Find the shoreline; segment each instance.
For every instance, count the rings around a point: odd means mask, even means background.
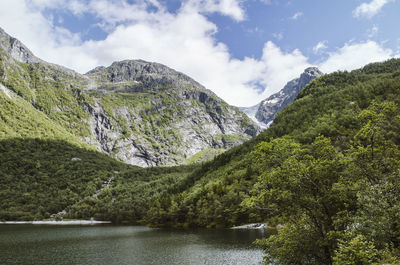
[[[267,229],[267,224],[261,223],[251,223],[253,224],[248,224],[237,226],[232,227],[229,229]]]
[[[111,221],[105,221],[85,220],[72,220],[70,221],[4,221],[0,221],[0,224],[6,224],[4,225],[11,224],[24,224],[43,225],[86,225],[105,224],[111,224]]]

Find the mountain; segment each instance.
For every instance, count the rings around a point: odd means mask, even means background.
[[[239,108],[244,112],[254,121],[258,123],[260,127],[267,128],[271,124],[275,117],[278,112],[282,110],[285,106],[292,102],[300,91],[308,84],[314,79],[323,75],[323,74],[318,68],[314,67],[309,67],[301,74],[299,78],[294,79],[290,81],[285,85],[283,89],[267,98],[256,105],[248,108],[243,107]]]
[[[92,134],[97,138],[102,150],[110,154],[115,149],[122,150],[116,155],[119,159],[143,166],[143,158],[148,165],[173,164],[181,164],[184,160],[203,150],[211,148],[221,148],[228,149],[256,135],[260,130],[237,109],[228,105],[211,92],[192,79],[161,64],[145,62],[146,61],[127,61],[117,62],[106,68],[98,68],[85,75],[93,81],[96,89],[87,92],[95,98],[97,108],[91,110],[92,116],[103,115],[109,117],[115,116],[119,117],[122,130],[127,130],[125,137],[115,134],[115,125],[111,130],[106,122],[100,125],[96,120],[92,121],[94,130]]]
[[[34,56],[26,46],[0,29],[0,76],[1,92],[14,96],[4,98],[10,105],[24,102],[27,108],[32,109],[32,121],[41,116],[50,124],[46,127],[60,127],[59,139],[69,139],[89,145],[114,158],[135,165],[146,166],[185,164],[190,157],[202,151],[216,149],[228,149],[255,136],[260,132],[260,128],[235,107],[229,105],[191,78],[164,65],[138,60],[128,60],[114,63],[108,67],[98,67],[83,75],[61,66],[48,63]],[[7,123],[0,127],[7,127],[7,134],[11,132],[23,137],[50,136],[43,132],[38,132],[42,126],[32,126],[32,124],[18,124],[16,117],[8,116],[2,120],[16,120],[14,124]],[[26,125],[24,133],[18,128]]]

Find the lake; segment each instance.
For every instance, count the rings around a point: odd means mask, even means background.
[[[236,264],[245,265],[260,264],[264,253],[251,244],[254,240],[263,236],[263,230],[200,229],[190,230],[168,229],[159,229],[140,226],[115,226],[109,225],[87,226],[19,225],[0,225],[0,264],[105,264],[109,265],[114,264],[161,265],[178,264],[200,265]]]

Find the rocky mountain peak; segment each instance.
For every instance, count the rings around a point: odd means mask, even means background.
[[[300,75],[298,83],[298,88],[300,88],[299,92],[302,88],[303,88],[314,79],[324,74],[316,67],[308,67],[310,68],[306,68],[302,74]]]
[[[323,73],[316,67],[308,67],[308,69],[307,67],[301,75],[300,78],[304,75],[306,75],[318,77],[322,75]]]
[[[98,66],[93,69],[87,72],[85,75],[88,75],[100,72],[106,69],[106,67],[102,66]]]
[[[255,108],[242,108],[242,111],[245,111],[251,117],[260,123],[266,125],[264,126],[269,126],[272,122],[276,114],[284,107],[288,104],[292,102],[300,91],[308,84],[314,79],[324,74],[316,67],[310,67],[305,69],[303,73],[299,77],[288,82],[283,88],[283,89],[257,104],[258,108],[256,113],[248,111]]]
[[[97,82],[107,82],[115,84],[122,83],[131,83],[131,85],[139,85],[144,89],[166,86],[176,89],[189,88],[194,88],[211,93],[214,97],[215,95],[193,79],[186,75],[162,64],[153,62],[149,62],[142,60],[126,60],[114,62],[108,67],[98,67],[85,74]]]
[[[34,56],[32,52],[21,42],[17,39],[8,35],[0,26],[0,48],[7,52],[14,59],[19,62],[26,63],[36,63],[41,61],[41,60]]]
[[[15,65],[16,62],[28,64],[35,64],[39,65],[44,68],[50,69],[58,74],[47,77],[53,79],[58,79],[58,77],[62,75],[69,76],[68,78],[81,78],[86,83],[88,82],[86,77],[82,76],[76,72],[63,66],[47,62],[35,56],[32,51],[25,46],[22,42],[8,34],[0,27],[0,53],[0,57],[7,58],[8,62]]]

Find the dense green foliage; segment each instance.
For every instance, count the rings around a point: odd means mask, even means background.
[[[13,138],[0,141],[0,220],[41,220],[64,210],[68,211],[68,217],[77,218],[92,218],[111,220],[117,223],[124,222],[135,223],[143,219],[153,198],[167,193],[174,190],[177,182],[184,177],[196,167],[171,167],[149,168],[145,169],[128,165],[114,160],[105,155],[91,149],[77,146],[64,141],[45,139]]]
[[[19,131],[29,129],[28,119],[21,118],[27,125],[22,127],[10,126],[10,122],[0,120],[0,133],[8,137],[0,142],[0,219],[40,219],[65,209],[72,218],[95,218],[130,223],[143,223],[158,226],[184,226],[224,227],[251,222],[265,222],[277,229],[275,234],[257,242],[268,253],[264,263],[293,264],[395,264],[400,262],[400,111],[400,60],[393,59],[383,63],[373,64],[352,72],[338,72],[317,78],[298,95],[295,101],[280,112],[271,127],[256,138],[217,156],[213,161],[186,167],[158,168],[143,169],[124,165],[74,142],[74,137],[57,125],[51,134],[38,133],[42,140],[25,138],[30,135]],[[0,92],[0,98],[6,107],[0,114],[17,110]],[[59,133],[71,137],[68,142],[49,140]],[[40,124],[48,118],[38,115],[34,122]],[[74,156],[82,159],[78,161],[71,161]]]
[[[105,187],[94,196],[87,196],[75,204],[67,208],[68,214],[67,216],[71,218],[86,219],[92,217],[102,220],[110,220],[114,223],[127,223],[134,224],[139,223],[146,224],[145,217],[153,214],[159,221],[158,223],[168,226],[174,225],[166,219],[167,214],[160,210],[155,213],[150,213],[149,210],[156,200],[160,202],[164,205],[168,203],[165,198],[168,194],[173,192],[185,181],[187,176],[192,172],[195,167],[191,166],[181,166],[179,167],[167,167],[149,168],[145,169],[141,168],[131,168],[128,170],[124,170],[114,175],[109,186]],[[165,200],[157,200],[160,196]],[[173,209],[167,209],[167,211],[173,211]]]
[[[58,140],[47,140],[23,138],[13,138],[0,141],[0,220],[27,220],[49,218],[51,214],[57,213],[74,203],[87,196],[91,196],[100,188],[103,182],[118,174],[119,170],[123,170],[130,167],[93,150],[76,146],[67,142]]]
[[[398,263],[399,235],[400,155],[399,147],[400,139],[398,134],[400,127],[399,103],[400,97],[400,60],[392,60],[385,63],[370,65],[359,71],[336,73],[324,76],[316,80],[299,94],[296,101],[281,112],[276,119],[276,123],[264,135],[268,141],[260,143],[252,154],[254,158],[264,161],[257,183],[252,187],[251,197],[243,203],[252,208],[264,207],[266,218],[270,224],[280,224],[277,234],[258,242],[268,253],[266,264],[277,261],[281,264],[363,264]]]

